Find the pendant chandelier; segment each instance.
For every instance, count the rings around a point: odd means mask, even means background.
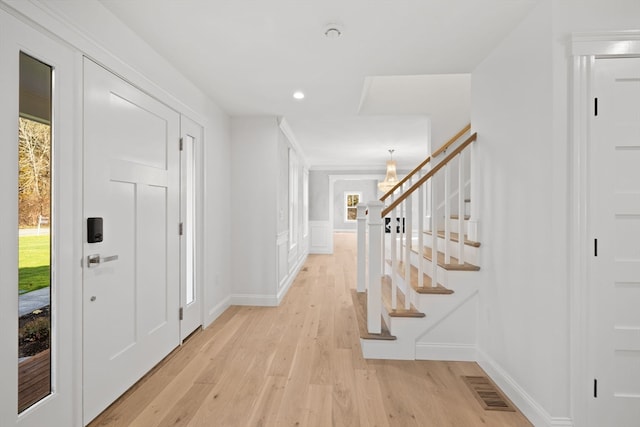
[[[392,157],[395,150],[389,149],[390,156],[390,160],[386,161],[386,176],[384,181],[378,183],[378,187],[381,192],[386,193],[392,189],[399,181],[397,177],[396,168],[396,161],[394,161]]]

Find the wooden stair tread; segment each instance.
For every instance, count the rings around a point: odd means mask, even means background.
[[[458,259],[452,256],[450,257],[452,262],[446,265],[444,261],[445,257],[443,252],[438,251],[438,257],[437,259],[438,265],[446,270],[453,271],[479,271],[480,267],[465,262],[463,265],[458,264]],[[428,247],[423,247],[423,255],[427,260],[432,261],[432,248]],[[412,251],[417,253],[416,249],[412,247]]]
[[[476,247],[476,248],[481,246],[481,242],[474,241],[467,239],[466,235],[465,234],[464,240],[464,244],[468,246]],[[455,242],[459,242],[459,237],[458,233],[451,232],[450,231],[451,241]],[[445,234],[444,230],[440,230],[439,229],[438,234],[439,237],[444,239],[445,235]],[[424,233],[428,235],[432,235],[432,231],[424,231]]]
[[[404,308],[405,300],[405,296],[401,289],[398,289],[397,296],[397,308],[392,310],[392,283],[391,279],[388,275],[382,276],[382,296],[383,304],[389,314],[390,317],[405,317],[420,318],[425,317],[425,314],[417,310],[413,304],[411,304],[408,310]]]
[[[454,214],[450,215],[451,220],[452,219],[457,219],[455,220],[459,219],[459,215],[457,214]],[[464,215],[464,219],[467,220],[471,219],[470,218],[470,215]]]
[[[374,340],[396,340],[395,336],[391,335],[389,330],[383,318],[381,318],[381,323],[382,325],[380,334],[372,334],[368,332],[367,325],[367,299],[366,292],[359,293],[356,289],[351,289],[351,295],[354,308],[356,312],[356,317],[359,330],[360,338]]]
[[[432,280],[430,276],[424,273],[423,274],[423,285],[421,288],[418,284],[418,269],[413,265],[411,265],[411,278],[410,282],[412,287],[417,293],[422,294],[450,294],[454,293],[454,291],[445,287],[439,283],[434,287],[432,284]],[[405,263],[399,260],[398,265],[399,270],[398,273],[405,280]]]

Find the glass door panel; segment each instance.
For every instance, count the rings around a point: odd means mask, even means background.
[[[52,330],[51,303],[51,224],[54,219],[51,215],[52,107],[52,67],[26,54],[21,52],[19,76],[18,177],[18,226],[19,230],[18,257],[18,290],[19,296],[18,347],[19,351],[18,368],[18,413],[23,411],[51,393],[51,355],[50,351]]]

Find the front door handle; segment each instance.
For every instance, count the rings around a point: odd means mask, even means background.
[[[98,254],[95,254],[87,256],[88,266],[90,268],[95,267],[102,263],[118,260],[118,255],[114,255],[105,257],[103,258]]]

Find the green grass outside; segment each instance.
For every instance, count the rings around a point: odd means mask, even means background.
[[[48,234],[39,236],[19,236],[19,293],[21,294],[50,286],[50,237]]]

